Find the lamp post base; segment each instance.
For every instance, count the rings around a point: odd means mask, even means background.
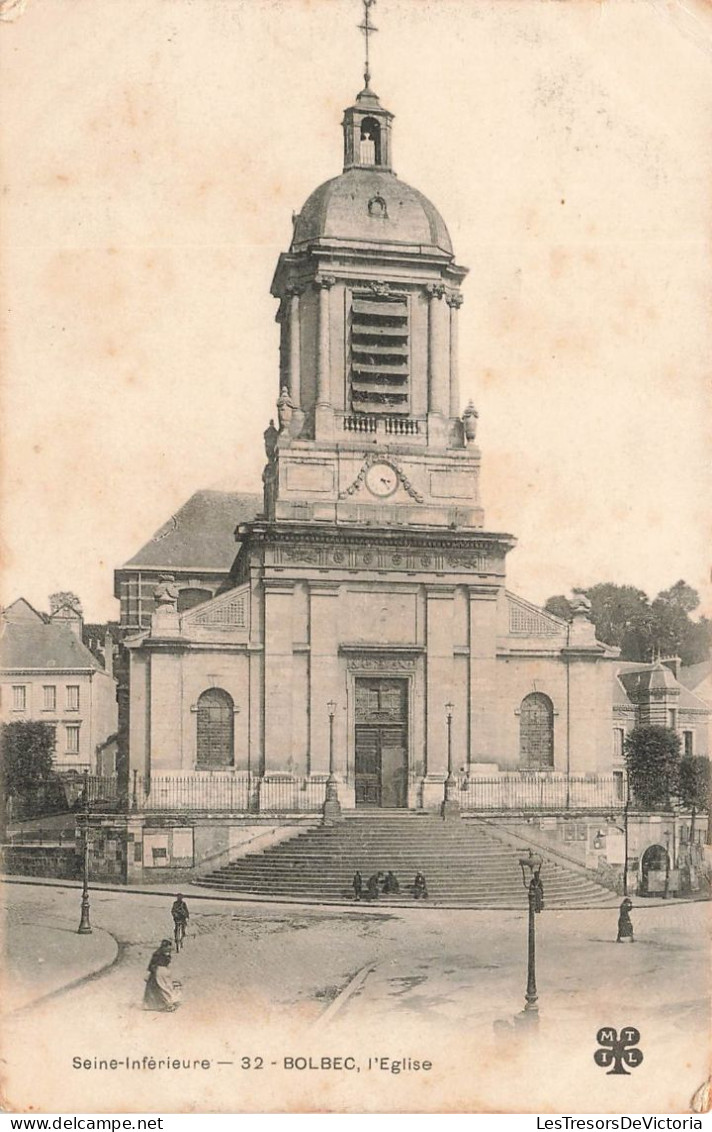
[[[77,930],[77,934],[92,934],[93,929],[91,927],[89,911],[89,902],[88,895],[83,895],[79,928]]]
[[[458,785],[457,780],[454,775],[449,775],[444,784],[444,799],[441,808],[441,817],[446,818],[460,818],[460,807],[457,794]]]
[[[325,798],[322,811],[324,824],[341,821],[343,817],[340,802],[338,796],[338,786],[335,777],[330,776],[326,783]]]

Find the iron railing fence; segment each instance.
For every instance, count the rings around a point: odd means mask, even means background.
[[[132,787],[131,806],[139,810],[160,811],[171,810],[241,812],[250,810],[251,784],[250,774],[236,774],[228,772],[186,772],[173,774],[153,774],[145,779],[139,775]]]
[[[261,780],[259,791],[259,807],[261,812],[316,812],[322,809],[325,799],[327,775],[315,775],[310,777],[268,776]]]
[[[269,775],[259,778],[246,773],[214,772],[187,772],[182,774],[152,774],[149,779],[138,776],[132,786],[131,809],[148,811],[164,811],[168,810],[281,813],[319,811],[325,799],[326,775],[303,777],[288,775]]]
[[[125,809],[143,811],[195,811],[287,813],[318,812],[324,804],[327,774],[304,776],[272,774],[259,777],[246,772],[218,771],[185,771],[144,776],[133,774],[127,788],[118,776],[88,775],[70,789],[63,788],[68,800],[65,809],[81,814],[85,807],[85,783],[90,812],[114,812]],[[485,776],[460,774],[457,797],[462,811],[489,812],[551,812],[573,810],[622,810],[624,805],[622,777],[614,775],[569,775],[552,772],[504,772]]]
[[[620,778],[613,775],[569,775],[554,773],[529,773],[513,772],[487,776],[462,776],[460,780],[459,802],[462,810],[483,811],[564,811],[574,809],[622,809],[624,805]]]

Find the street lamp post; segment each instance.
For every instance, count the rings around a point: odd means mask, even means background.
[[[528,965],[526,999],[523,1015],[528,1021],[538,1021],[538,995],[536,981],[536,955],[535,914],[541,912],[544,906],[543,887],[540,877],[543,860],[529,848],[527,857],[520,858],[519,862],[522,872],[523,884],[528,893]]]
[[[92,934],[92,929],[90,921],[90,907],[88,881],[89,877],[89,790],[88,771],[85,770],[84,775],[83,793],[84,797],[83,808],[83,834],[83,882],[81,904],[81,913],[79,926],[76,934]]]
[[[457,790],[457,780],[454,774],[453,767],[452,732],[452,722],[454,710],[454,705],[451,701],[445,704],[447,731],[447,776],[444,787],[444,799],[442,804],[441,813],[443,818],[454,817],[459,817],[460,811]]]
[[[341,807],[338,795],[338,786],[335,774],[334,753],[334,721],[337,705],[335,701],[330,700],[327,705],[329,720],[329,775],[326,783],[325,798],[323,809],[323,819],[325,823],[341,819]]]

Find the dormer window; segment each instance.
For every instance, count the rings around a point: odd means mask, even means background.
[[[380,124],[374,117],[367,117],[362,120],[360,130],[360,149],[359,160],[362,165],[381,165]]]

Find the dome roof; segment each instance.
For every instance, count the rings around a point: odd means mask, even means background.
[[[452,244],[444,221],[432,203],[419,192],[401,181],[390,171],[374,168],[352,168],[323,184],[312,193],[295,220],[292,244],[292,251],[320,239],[331,239],[356,243],[384,243],[436,248],[449,256],[453,255]]]

